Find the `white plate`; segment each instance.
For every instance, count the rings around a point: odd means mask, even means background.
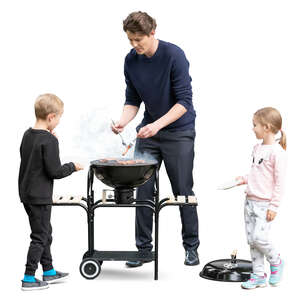
[[[242,183],[242,180],[234,180],[236,179],[229,181],[217,187],[219,188],[216,189],[220,190],[224,190],[232,188],[236,186],[241,183]]]

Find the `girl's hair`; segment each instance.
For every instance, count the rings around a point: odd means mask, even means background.
[[[59,113],[63,111],[64,104],[61,100],[60,98],[53,94],[48,93],[46,94],[39,95],[35,102],[35,106],[34,104],[36,118],[39,119],[45,120],[50,113]]]
[[[255,112],[254,116],[257,121],[262,125],[268,126],[270,129],[272,133],[277,134],[279,130],[281,133],[281,137],[279,141],[279,143],[285,151],[287,146],[286,143],[286,135],[282,129],[282,119],[280,114],[278,110],[274,108],[270,107],[265,107]]]

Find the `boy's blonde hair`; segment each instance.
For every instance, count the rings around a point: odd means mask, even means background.
[[[64,104],[61,99],[56,96],[56,95],[48,93],[40,95],[36,100],[34,106],[36,118],[39,119],[45,120],[50,113],[61,113],[63,110]]]
[[[280,114],[278,110],[274,108],[270,107],[265,107],[255,112],[254,116],[255,118],[261,125],[269,127],[272,133],[277,134],[279,130],[281,133],[281,137],[279,141],[279,143],[285,151],[286,149],[286,134],[283,132],[282,127],[282,119]]]

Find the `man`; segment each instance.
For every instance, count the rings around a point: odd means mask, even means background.
[[[126,100],[121,118],[111,129],[116,133],[121,132],[128,123],[136,116],[142,101],[145,105],[144,117],[137,129],[137,138],[135,153],[148,153],[157,159],[160,167],[162,160],[164,162],[174,195],[194,195],[192,190],[193,184],[193,165],[194,155],[195,121],[196,114],[193,107],[192,98],[191,78],[189,74],[189,64],[184,53],[179,47],[155,38],[156,21],[145,12],[133,12],[123,22],[123,27],[133,48],[126,57],[124,69],[126,84]],[[185,259],[185,265],[195,265],[199,264],[197,249],[199,245],[198,232],[198,219],[196,207],[186,206],[180,208],[183,244],[186,252]],[[148,208],[136,208],[136,245],[139,251],[143,252],[152,251],[152,232],[153,220],[152,211]],[[137,189],[137,200],[153,199],[154,178]],[[144,262],[138,261],[129,261],[125,264],[129,267],[141,266]]]

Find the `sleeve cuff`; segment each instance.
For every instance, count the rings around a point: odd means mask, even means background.
[[[72,162],[69,163],[72,173],[73,172],[77,171],[76,170],[75,164]]]
[[[190,103],[187,103],[187,101],[181,100],[176,103],[181,105],[188,111],[191,105]]]
[[[243,180],[243,184],[248,184],[248,175],[244,176],[242,176]]]
[[[140,107],[140,104],[142,103],[133,102],[135,101],[126,100],[124,104],[125,105],[130,105],[138,107]]]
[[[278,206],[273,204],[274,203],[270,203],[268,209],[273,210],[271,211],[277,212],[279,208]]]

